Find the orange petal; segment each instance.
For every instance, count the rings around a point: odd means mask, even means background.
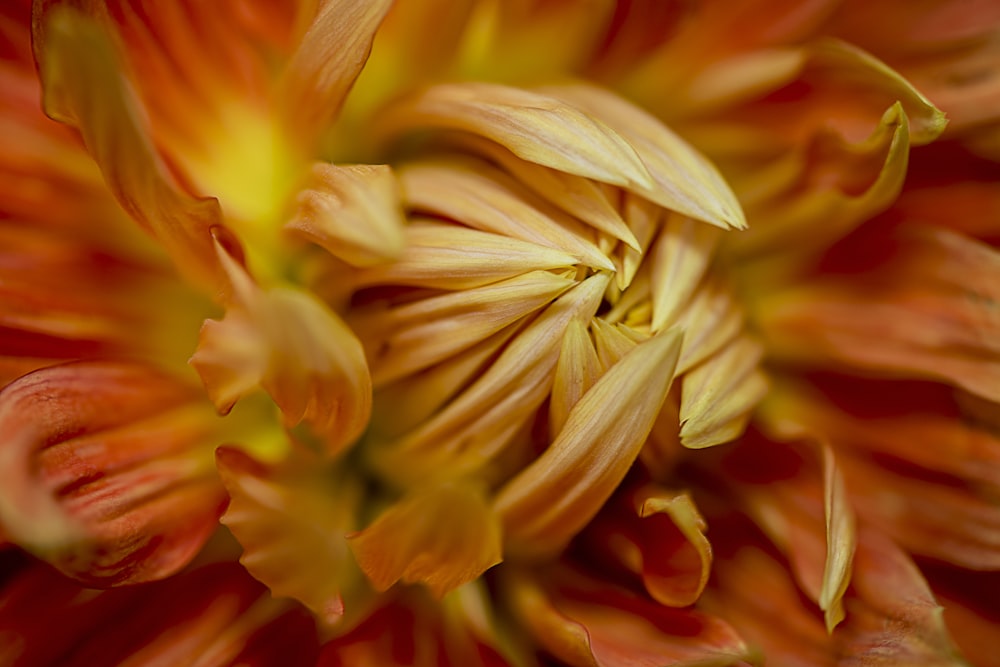
[[[96,587],[162,579],[187,564],[214,530],[224,497],[210,466],[212,441],[218,436],[216,418],[192,388],[145,366],[125,363],[84,362],[41,369],[5,387],[0,414],[6,445],[0,451],[4,463],[0,467],[0,518],[8,537],[69,575]]]
[[[622,589],[564,567],[533,576],[522,573],[510,575],[503,588],[517,616],[537,642],[547,651],[567,664],[589,667],[657,667],[667,664],[683,667],[695,667],[699,665],[744,666],[749,658],[747,648],[733,629],[719,618],[697,611],[671,609]]]
[[[502,560],[500,524],[481,490],[466,482],[457,481],[435,484],[427,484],[410,493],[383,513],[368,528],[349,536],[349,544],[361,568],[380,592],[386,590],[398,581],[426,584],[437,598],[479,577],[482,573]]]
[[[780,357],[824,365],[845,363],[857,369],[878,371],[893,376],[938,378],[993,401],[1000,401],[1000,322],[996,309],[1000,279],[1000,254],[985,244],[939,228],[903,229],[904,245],[898,250],[899,259],[869,273],[851,278],[825,280],[765,297],[757,314],[772,353]]]
[[[351,583],[352,563],[345,537],[347,532],[356,529],[354,517],[361,497],[356,481],[332,478],[318,461],[311,460],[304,454],[279,466],[265,466],[237,449],[222,447],[216,453],[220,476],[230,496],[230,503],[222,520],[245,549],[240,561],[256,579],[266,585],[273,595],[297,599],[327,624],[332,624],[345,612],[341,591]]]
[[[315,140],[339,111],[348,93],[367,60],[375,34],[391,4],[388,0],[321,0],[311,21],[285,71],[281,97],[289,129],[301,135],[303,145]]]
[[[396,178],[391,168],[385,165],[361,165],[339,166],[317,162],[312,169],[312,184],[297,196],[298,209],[285,227],[322,246],[336,257],[354,266],[365,266],[385,262],[398,256],[403,251],[405,222]]]
[[[215,295],[225,284],[214,249],[211,228],[221,224],[221,213],[215,199],[197,199],[186,194],[176,186],[146,133],[139,111],[122,75],[109,37],[95,20],[61,3],[41,3],[36,20],[35,37],[43,83],[46,112],[52,117],[79,129],[88,148],[103,172],[106,182],[121,206],[133,219],[162,243],[181,271]]]
[[[190,664],[195,655],[203,665],[278,664],[301,667],[314,665],[319,648],[313,621],[303,611],[272,600],[265,589],[235,564],[214,564],[183,572],[167,581],[103,591],[84,588],[42,567],[27,568],[0,590],[0,661],[24,667],[114,665]]]
[[[371,382],[361,345],[347,326],[313,295],[297,288],[281,287],[264,290],[253,283],[249,275],[219,246],[219,257],[235,289],[234,300],[222,321],[207,320],[202,328],[198,349],[190,361],[201,377],[211,398],[221,412],[227,413],[238,400],[259,386],[265,389],[281,409],[287,426],[291,427],[305,421],[323,441],[329,454],[337,454],[355,441],[367,424],[371,408]]]
[[[681,332],[673,330],[660,334],[637,346],[604,374],[570,411],[566,424],[555,440],[541,456],[501,488],[493,504],[504,525],[506,550],[510,553],[538,556],[559,551],[595,515],[625,475],[645,441],[669,389],[681,343]]]

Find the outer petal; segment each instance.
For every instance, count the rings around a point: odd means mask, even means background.
[[[181,270],[216,295],[226,286],[214,250],[211,228],[221,223],[221,214],[216,200],[193,198],[180,190],[172,180],[142,126],[136,105],[120,72],[110,40],[96,21],[74,9],[40,3],[36,18],[35,37],[43,83],[46,113],[56,119],[79,128],[89,150],[100,167],[112,192],[124,210],[162,243]],[[102,95],[93,95],[92,90],[102,90]]]
[[[1000,401],[1000,316],[995,308],[1000,295],[1000,253],[981,243],[941,229],[904,227],[895,240],[896,259],[862,275],[840,280],[830,279],[765,297],[758,312],[758,320],[774,355],[819,364],[838,363],[894,375],[939,378],[993,401]]]
[[[245,549],[240,561],[256,579],[266,585],[273,595],[293,598],[301,602],[326,623],[333,624],[344,612],[342,590],[352,583],[352,575],[359,575],[353,565],[345,538],[346,533],[356,528],[355,517],[360,499],[357,483],[347,478],[336,479],[316,461],[304,454],[278,466],[264,466],[237,449],[221,448],[216,453],[220,476],[231,498],[228,508],[222,519]]]
[[[412,492],[393,505],[364,530],[349,536],[350,546],[361,568],[380,592],[386,590],[398,581],[426,584],[437,598],[479,577],[482,573],[502,560],[500,523],[488,503],[483,490],[460,480],[454,482],[430,483]]]
[[[321,438],[328,452],[334,455],[353,443],[367,424],[371,407],[371,383],[362,348],[352,332],[321,302],[311,294],[292,288],[260,289],[231,257],[219,247],[219,257],[235,289],[235,300],[222,321],[208,320],[203,327],[198,349],[190,362],[199,373],[213,401],[221,412],[227,413],[238,400],[260,385],[269,393],[281,409],[289,428],[305,420]]]
[[[304,667],[314,664],[319,649],[312,621],[305,613],[272,600],[264,589],[236,565],[208,565],[161,582],[101,592],[85,589],[41,567],[29,568],[0,590],[0,661],[22,667],[117,665],[127,666],[185,664],[194,667],[224,667],[232,665],[278,664]]]
[[[681,343],[680,331],[672,330],[660,334],[637,346],[607,371],[573,407],[562,430],[546,452],[502,487],[493,503],[504,524],[506,548],[510,553],[538,556],[557,552],[593,517],[626,474],[650,431],[672,381]]]
[[[512,574],[505,582],[504,589],[514,610],[538,643],[560,660],[576,667],[658,667],[665,664],[692,667],[699,665],[747,666],[749,658],[747,648],[732,628],[718,618],[696,611],[670,609],[621,589],[566,568],[545,571],[544,576],[531,577],[521,573]]]
[[[219,425],[193,389],[149,368],[127,363],[93,362],[50,367],[28,375],[4,388],[0,409],[3,437],[0,494],[0,514],[7,536],[65,572],[91,585],[107,586],[158,579],[177,571],[192,558],[215,528],[224,496],[210,468],[211,448]]]

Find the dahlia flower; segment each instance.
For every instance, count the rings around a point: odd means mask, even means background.
[[[448,0],[237,0],[146,3],[129,0],[15,0],[0,8],[0,510],[0,665],[210,665],[697,666],[1000,665],[1000,84],[1000,7],[995,2],[810,0]]]

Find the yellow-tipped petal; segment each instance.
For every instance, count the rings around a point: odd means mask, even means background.
[[[850,582],[856,543],[854,515],[850,507],[843,478],[837,467],[832,448],[823,446],[823,457],[824,510],[826,533],[826,558],[818,604],[823,611],[827,631],[832,633],[834,628],[844,619],[845,614],[842,599]]]
[[[502,487],[493,504],[504,525],[506,548],[510,553],[531,556],[549,555],[561,549],[601,507],[627,472],[646,439],[671,384],[682,338],[679,330],[672,330],[658,335],[637,346],[605,373],[571,410],[565,426],[556,439],[540,457]]]
[[[653,181],[635,150],[615,131],[573,105],[547,95],[498,84],[467,82],[432,86],[394,103],[381,119],[384,133],[392,135],[427,127],[469,132],[495,141],[523,159],[568,173],[618,185],[634,184],[638,187],[652,188]]]
[[[543,89],[556,98],[577,106],[619,133],[638,154],[645,168],[652,177],[652,185],[633,181],[629,184],[633,191],[664,207],[725,229],[747,227],[746,219],[734,193],[716,168],[703,156],[653,116],[609,91],[589,85],[576,84]]]
[[[301,135],[304,143],[315,139],[323,130],[325,125],[336,116],[368,57],[375,34],[391,4],[390,0],[318,0],[316,12],[284,73],[282,99],[286,122],[290,130]]]
[[[385,283],[455,290],[473,288],[535,270],[543,270],[575,266],[578,260],[566,252],[528,242],[463,227],[427,221],[413,223],[406,228],[406,246],[401,256],[392,263],[358,272],[352,279],[360,287],[374,284]]]
[[[546,271],[533,271],[510,279],[471,289],[448,293],[404,304],[387,312],[377,312],[367,318],[362,313],[350,323],[368,349],[374,385],[379,386],[430,366],[469,348],[548,304],[573,285],[574,281]]]
[[[594,344],[602,369],[607,370],[613,366],[623,357],[636,346],[637,341],[624,334],[619,328],[608,323],[602,318],[594,318],[591,323],[594,340]]]
[[[678,374],[686,372],[714,354],[738,335],[744,323],[743,313],[731,291],[720,281],[710,281],[700,288],[680,318],[678,323],[686,332],[684,345],[678,364]]]
[[[561,431],[573,407],[593,385],[604,370],[598,357],[585,323],[580,320],[572,320],[563,335],[559,358],[554,375],[549,407],[549,416],[550,432],[553,438]]]
[[[745,337],[737,339],[726,348],[684,375],[682,383],[682,397],[680,411],[682,445],[691,448],[704,448],[732,440],[744,430],[751,412],[767,391],[767,382],[759,367],[764,348],[757,342]]]
[[[285,227],[322,246],[336,257],[354,266],[366,266],[382,263],[395,258],[402,252],[405,242],[404,229],[405,221],[397,180],[391,168],[385,165],[362,165],[338,166],[325,163],[313,165],[311,185],[297,196],[297,211]]]
[[[501,531],[499,522],[489,505],[482,490],[466,482],[455,482],[424,485],[389,508],[367,528],[349,537],[349,544],[361,568],[380,592],[386,590],[398,581],[425,584],[438,599],[454,589],[479,577],[483,572],[501,561]]]
[[[420,162],[404,167],[400,172],[408,207],[418,211],[448,218],[473,228],[567,252],[578,258],[579,262],[599,270],[614,270],[612,263],[588,238],[588,229],[549,204],[501,171],[485,162],[469,160],[443,160],[431,162]]]
[[[350,329],[320,301],[309,293],[291,288],[260,289],[231,257],[219,248],[220,258],[235,288],[235,299],[221,321],[207,320],[201,331],[198,348],[190,362],[201,377],[209,395],[222,413],[228,412],[235,402],[259,386],[268,392],[282,411],[286,425],[291,427],[305,420],[323,441],[328,453],[335,454],[351,444],[366,427],[371,409],[371,382],[362,347]]]
[[[453,401],[423,424],[399,440],[371,448],[372,465],[389,478],[406,484],[447,469],[460,470],[480,467],[493,458],[535,412],[549,393],[565,330],[573,319],[589,320],[596,311],[609,280],[606,274],[596,274],[567,292],[549,306],[508,344],[498,359]]]
[[[221,224],[221,213],[216,200],[194,198],[183,192],[172,179],[153,145],[141,120],[141,113],[122,73],[110,38],[95,19],[62,4],[37,3],[35,39],[43,85],[45,110],[52,118],[78,128],[88,149],[101,169],[110,190],[123,209],[142,227],[158,239],[184,274],[217,296],[225,290],[224,278],[215,253],[211,228]]]
[[[651,282],[653,315],[651,330],[657,332],[675,324],[680,311],[698,287],[710,261],[720,234],[718,230],[699,223],[687,217],[674,215],[668,218],[653,246]]]
[[[358,480],[346,476],[336,477],[328,474],[319,461],[311,460],[299,452],[287,462],[277,466],[265,466],[237,449],[222,447],[216,453],[219,474],[230,496],[229,507],[221,519],[244,548],[240,561],[255,578],[266,585],[274,595],[298,600],[330,625],[344,614],[342,592],[359,573],[353,566],[345,535],[356,528],[355,516],[361,496]]]

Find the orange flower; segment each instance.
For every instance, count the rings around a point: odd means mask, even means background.
[[[494,0],[136,2],[37,0],[4,6],[0,155],[0,541],[0,663],[9,664],[585,665],[996,665],[990,644],[1000,625],[995,596],[1000,558],[1000,386],[998,96],[999,25],[988,2],[977,16],[945,1],[924,8],[851,2]]]

